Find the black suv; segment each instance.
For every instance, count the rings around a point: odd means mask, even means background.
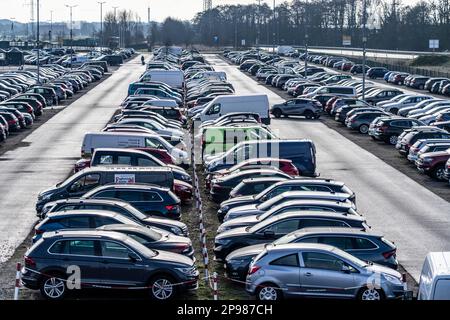
[[[147,216],[130,204],[119,200],[97,199],[66,199],[48,203],[44,207],[41,213],[38,213],[38,217],[42,219],[49,213],[73,210],[97,210],[108,211],[118,213],[142,225],[146,226],[155,227],[172,233],[181,236],[189,236],[188,228],[184,223],[174,220]]]
[[[405,130],[411,128],[415,126],[420,126],[425,125],[421,121],[413,119],[403,118],[386,118],[378,122],[372,135],[375,139],[383,141],[392,145],[397,145],[398,136]]]
[[[172,219],[179,220],[181,216],[180,200],[170,189],[149,185],[131,184],[133,185],[109,185],[98,187],[87,193],[81,198],[86,199],[118,199],[129,203],[139,210],[147,215],[155,216],[159,216]]]
[[[176,294],[189,289],[196,289],[199,274],[192,259],[179,254],[149,249],[131,238],[123,234],[109,231],[61,231],[47,233],[25,253],[21,278],[26,288],[40,291],[45,299],[60,300],[64,298],[70,290],[68,284],[73,284],[65,280],[76,271],[72,267],[77,266],[81,279],[79,289],[104,288],[110,286],[116,288],[147,288],[151,298],[157,300],[166,300],[174,298]]]
[[[396,147],[400,154],[406,157],[408,155],[410,147],[419,139],[450,139],[450,133],[442,129],[436,128],[437,129],[426,130],[428,129],[422,130],[412,130],[411,132],[407,132],[401,139],[397,142]]]

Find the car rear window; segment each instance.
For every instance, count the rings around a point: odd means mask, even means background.
[[[270,265],[283,266],[298,267],[299,265],[298,254],[291,254],[277,259],[270,262]]]

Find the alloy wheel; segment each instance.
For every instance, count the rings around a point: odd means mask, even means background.
[[[155,298],[159,300],[166,300],[171,298],[173,294],[173,285],[168,279],[162,278],[157,280],[153,283],[152,289],[152,293]]]
[[[396,145],[398,140],[398,136],[393,135],[389,137],[389,143],[392,145]]]
[[[43,286],[43,290],[46,296],[51,299],[59,299],[64,295],[65,291],[65,284],[63,280],[55,277],[51,277],[53,278],[49,278],[44,282]]]
[[[381,297],[380,292],[375,289],[365,289],[362,294],[361,297],[362,300],[367,300],[372,301],[381,300]]]
[[[265,287],[261,289],[258,295],[259,300],[277,300],[278,298],[278,296],[277,289],[273,287]]]

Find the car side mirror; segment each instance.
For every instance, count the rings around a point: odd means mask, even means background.
[[[343,273],[347,273],[347,274],[351,272],[350,267],[347,265],[343,265],[341,269],[341,270]]]
[[[130,261],[135,262],[141,259],[139,257],[136,253],[133,252],[130,252],[128,256],[129,256]]]
[[[264,231],[264,237],[270,239],[275,237],[275,235],[274,231],[269,230],[265,230],[267,231]]]

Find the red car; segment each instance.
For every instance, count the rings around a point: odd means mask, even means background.
[[[442,181],[447,180],[445,173],[447,161],[450,159],[450,148],[449,150],[444,151],[425,153],[420,155],[418,159],[415,162],[416,166],[418,170],[429,175],[435,179]]]
[[[344,71],[350,71],[350,70],[353,66],[354,64],[351,62],[344,62],[341,67],[341,70]]]
[[[210,189],[210,184],[212,180],[216,178],[234,173],[238,171],[249,170],[262,167],[260,166],[276,167],[281,171],[289,175],[294,176],[299,176],[300,174],[299,170],[294,165],[291,160],[270,158],[256,158],[244,161],[228,169],[217,171],[208,175],[205,180],[207,189]]]
[[[190,184],[186,182],[179,180],[174,179],[174,192],[180,199],[183,203],[185,203],[191,201],[193,197],[193,186]]]
[[[339,98],[340,98],[339,96],[335,96],[335,97],[330,98],[326,103],[324,107],[324,111],[328,113],[329,114],[331,114],[331,112],[334,102]]]

